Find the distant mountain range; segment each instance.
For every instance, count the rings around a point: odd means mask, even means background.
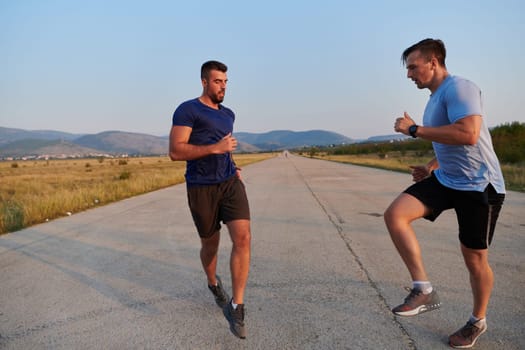
[[[74,134],[49,130],[39,130],[33,131],[0,127],[0,158],[17,157],[28,157],[33,158],[37,157],[62,158],[94,156],[150,155],[156,155],[167,154],[168,146],[168,137],[161,137],[144,134],[115,131],[107,131],[96,134]]]
[[[355,141],[343,135],[333,132],[320,130],[302,131],[299,132],[286,130],[277,130],[264,133],[255,133],[239,132],[235,133],[235,136],[239,142],[250,145],[262,151],[280,150],[287,149],[293,149],[305,147],[316,146],[337,145],[356,142]]]
[[[162,137],[145,134],[116,131],[107,131],[95,134],[75,134],[50,130],[28,130],[0,127],[0,159],[25,157],[30,158],[64,158],[94,156],[151,155],[167,155],[169,141],[167,136]],[[238,152],[254,152],[275,151],[287,149],[295,149],[305,147],[335,145],[358,142],[338,133],[320,130],[304,131],[300,132],[279,130],[262,133],[255,133],[239,132],[234,134],[239,142]],[[389,135],[370,138],[370,142],[377,142],[386,140],[404,138],[400,135]]]

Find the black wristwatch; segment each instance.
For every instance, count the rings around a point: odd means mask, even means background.
[[[418,127],[418,125],[414,124],[410,126],[408,130],[411,137],[412,136],[414,138],[418,137],[416,135],[416,134]]]

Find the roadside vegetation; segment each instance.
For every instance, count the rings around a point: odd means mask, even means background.
[[[410,173],[409,165],[418,165],[425,164],[434,157],[431,142],[419,139],[407,139],[402,141],[375,143],[363,143],[332,147],[314,147],[299,151],[300,155],[334,161]],[[515,122],[494,127],[491,132],[494,147],[500,161],[507,189],[515,191],[525,192],[525,123]]]
[[[70,215],[91,208],[167,187],[184,182],[185,162],[174,162],[165,157],[71,159],[67,160],[9,161],[0,162],[0,234],[17,230],[60,217]],[[236,162],[239,167],[267,159],[275,155],[270,153],[262,154],[239,154],[234,156]]]

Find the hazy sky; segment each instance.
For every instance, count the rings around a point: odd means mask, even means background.
[[[205,60],[216,59],[227,63],[229,83],[224,104],[236,112],[236,131],[263,132],[274,130],[330,130],[354,138],[393,133],[394,119],[406,111],[419,123],[429,94],[428,90],[420,90],[407,78],[399,56],[405,48],[426,37],[441,38],[447,46],[447,65],[449,72],[473,80],[483,90],[486,119],[489,126],[515,121],[525,121],[523,102],[525,96],[521,85],[525,80],[525,5],[523,0],[477,1],[351,1],[347,0],[301,1],[208,1],[14,0],[0,0],[0,126],[33,130],[48,129],[77,133],[95,133],[112,130],[147,133],[161,136],[169,133],[173,111],[183,101],[201,95],[200,66]]]

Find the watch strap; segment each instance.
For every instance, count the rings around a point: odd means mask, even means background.
[[[414,138],[418,137],[416,135],[416,134],[418,127],[418,125],[416,124],[414,124],[410,126],[408,131],[409,131],[410,136],[412,136]]]

